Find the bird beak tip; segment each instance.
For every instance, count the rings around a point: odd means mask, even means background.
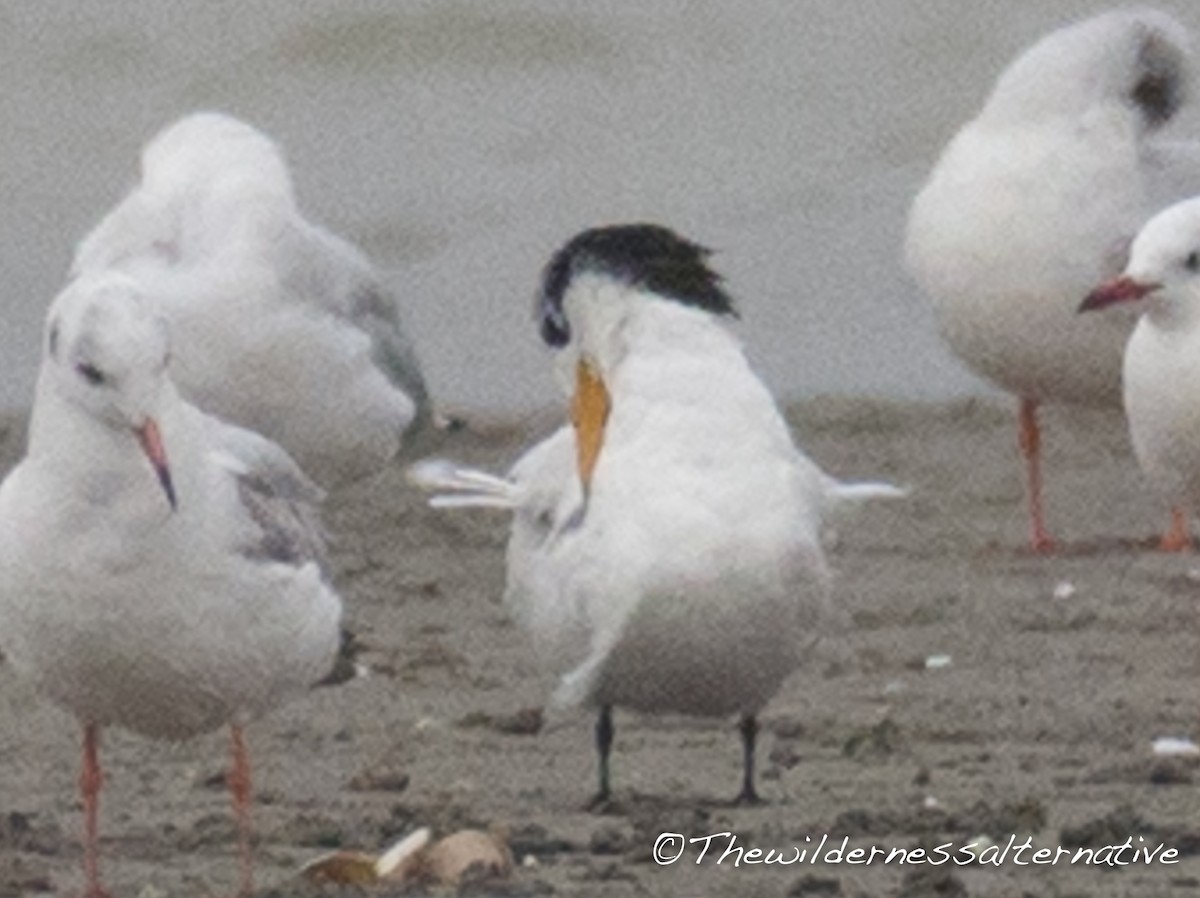
[[[159,473],[159,479],[167,498],[172,511],[173,512],[178,509],[178,504],[177,497],[169,470],[164,468]]]
[[[1127,276],[1121,276],[1099,286],[1086,296],[1078,308],[1079,313],[1103,309],[1113,305],[1127,303],[1139,300],[1158,289],[1161,285],[1144,283]]]
[[[178,510],[177,496],[159,428],[156,421],[148,417],[143,424],[135,429],[140,447],[150,462],[167,499],[172,511]]]

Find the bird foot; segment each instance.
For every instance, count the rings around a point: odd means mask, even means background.
[[[1046,556],[1054,554],[1058,550],[1058,545],[1056,541],[1046,533],[1038,533],[1031,538],[1030,549],[1034,554]]]
[[[1163,535],[1158,544],[1158,551],[1166,553],[1181,553],[1190,551],[1192,547],[1192,543],[1189,536],[1180,537],[1175,534],[1169,533]]]
[[[744,789],[731,801],[731,806],[736,807],[757,807],[766,805],[768,803],[759,796],[756,790],[752,789]]]
[[[586,812],[600,815],[606,815],[617,814],[621,812],[617,804],[612,797],[610,793],[604,792],[600,792],[595,795],[585,804],[584,809]]]

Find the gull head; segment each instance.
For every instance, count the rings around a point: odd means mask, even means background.
[[[647,303],[672,302],[716,316],[734,316],[736,312],[719,276],[706,264],[710,251],[664,227],[651,224],[630,224],[589,229],[574,237],[554,254],[544,271],[537,304],[537,317],[542,340],[558,353],[572,381],[572,419],[575,425],[579,474],[586,491],[600,451],[611,402],[607,380],[627,348],[622,331],[637,309]]]
[[[138,264],[175,265],[217,255],[231,246],[246,252],[278,234],[280,224],[297,214],[289,173],[281,152],[268,137],[247,124],[222,113],[204,112],[187,116],[166,127],[147,144],[142,153],[140,182],[79,244],[72,267],[72,275],[115,267],[133,270]]]
[[[1131,246],[1129,261],[1122,275],[1096,288],[1083,301],[1079,311],[1088,311],[1145,300],[1149,317],[1161,323],[1200,321],[1200,198],[1192,198],[1169,207],[1152,218],[1142,229]]]
[[[1099,108],[1108,107],[1128,114],[1140,132],[1152,131],[1169,121],[1186,101],[1190,83],[1190,44],[1187,30],[1170,16],[1153,9],[1115,10],[1054,31],[1021,54],[999,78],[980,120],[1026,122],[1055,117],[1079,118]]]
[[[51,389],[60,400],[136,445],[147,458],[172,508],[176,507],[176,496],[159,425],[160,412],[172,394],[167,373],[170,351],[167,326],[134,280],[121,274],[108,273],[75,279],[54,301],[47,316],[41,389]]]
[[[144,148],[141,161],[142,189],[151,195],[176,198],[246,189],[256,184],[257,192],[291,196],[291,182],[283,156],[276,144],[265,135],[248,124],[226,114],[215,112],[200,112],[183,117],[160,131]]]

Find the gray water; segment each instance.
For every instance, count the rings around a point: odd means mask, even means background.
[[[0,407],[24,407],[30,402],[44,309],[61,286],[74,244],[135,181],[139,148],[154,132],[181,114],[203,108],[226,110],[258,126],[283,144],[306,212],[363,245],[401,296],[436,396],[458,410],[526,411],[557,400],[557,390],[530,318],[538,272],[556,246],[585,226],[627,220],[659,220],[712,247],[742,311],[741,336],[770,386],[785,397],[829,392],[932,398],[986,391],[940,346],[930,314],[900,264],[905,209],[947,139],[980,106],[996,74],[1012,56],[1049,29],[1109,7],[1095,2],[764,0],[760,2],[566,2],[498,0],[148,3],[11,0],[0,6],[0,260],[3,276],[0,292]],[[1160,4],[1199,31],[1200,10],[1189,0]]]

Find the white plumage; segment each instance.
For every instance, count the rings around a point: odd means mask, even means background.
[[[310,507],[319,493],[281,449],[256,434],[222,423],[180,400],[167,374],[168,335],[156,307],[130,278],[112,273],[79,278],[54,301],[47,319],[46,348],[33,409],[27,455],[0,485],[0,647],[13,666],[84,723],[93,763],[97,728],[114,724],[154,738],[181,739],[231,723],[236,728],[306,690],[331,668],[338,648],[341,602],[324,579],[319,559],[321,542]]]
[[[1040,516],[1035,406],[1042,401],[1106,405],[1118,403],[1121,353],[1133,323],[1132,315],[1075,317],[1079,301],[1095,283],[1122,270],[1132,235],[1162,204],[1200,190],[1200,145],[1166,138],[1162,130],[1187,100],[1192,75],[1188,35],[1181,25],[1163,13],[1142,9],[1110,12],[1051,33],[1020,55],[1001,75],[982,111],[952,139],[911,207],[906,248],[908,266],[932,301],[945,338],[954,352],[973,370],[1023,401],[1024,444],[1030,460],[1030,500],[1035,547],[1050,547]]]
[[[287,167],[277,145],[249,125],[218,113],[199,113],[178,120],[152,139],[143,151],[141,183],[79,244],[73,267],[75,276],[115,269],[136,276],[170,323],[175,345],[173,375],[182,393],[202,409],[260,433],[283,446],[310,475],[327,487],[341,484],[374,472],[399,452],[405,430],[428,421],[428,398],[411,340],[403,328],[395,300],[363,254],[343,239],[304,219],[296,204]]]
[[[542,662],[562,676],[555,700],[601,708],[601,796],[607,795],[605,728],[610,707],[711,716],[741,715],[748,744],[744,797],[753,798],[752,761],[754,718],[804,656],[830,610],[827,571],[819,539],[822,513],[838,501],[901,493],[883,484],[841,485],[826,476],[796,448],[770,394],[749,367],[740,344],[713,311],[655,291],[643,276],[647,268],[700,267],[690,274],[715,286],[717,277],[703,268],[703,250],[651,225],[586,231],[559,254],[567,272],[557,290],[548,268],[546,292],[571,334],[557,353],[557,365],[567,377],[583,363],[594,368],[611,401],[594,470],[588,478],[579,461],[581,425],[561,429],[523,455],[505,480],[437,461],[416,467],[412,476],[427,487],[444,491],[433,504],[509,507],[515,512],[508,552],[507,602],[533,638]]]
[[[1123,365],[1124,401],[1135,453],[1149,480],[1165,500],[1180,508],[1200,509],[1200,198],[1180,202],[1157,215],[1141,230],[1133,245],[1129,263],[1121,277],[1095,290],[1084,305],[1089,308],[1140,300],[1142,315],[1129,340]]]

